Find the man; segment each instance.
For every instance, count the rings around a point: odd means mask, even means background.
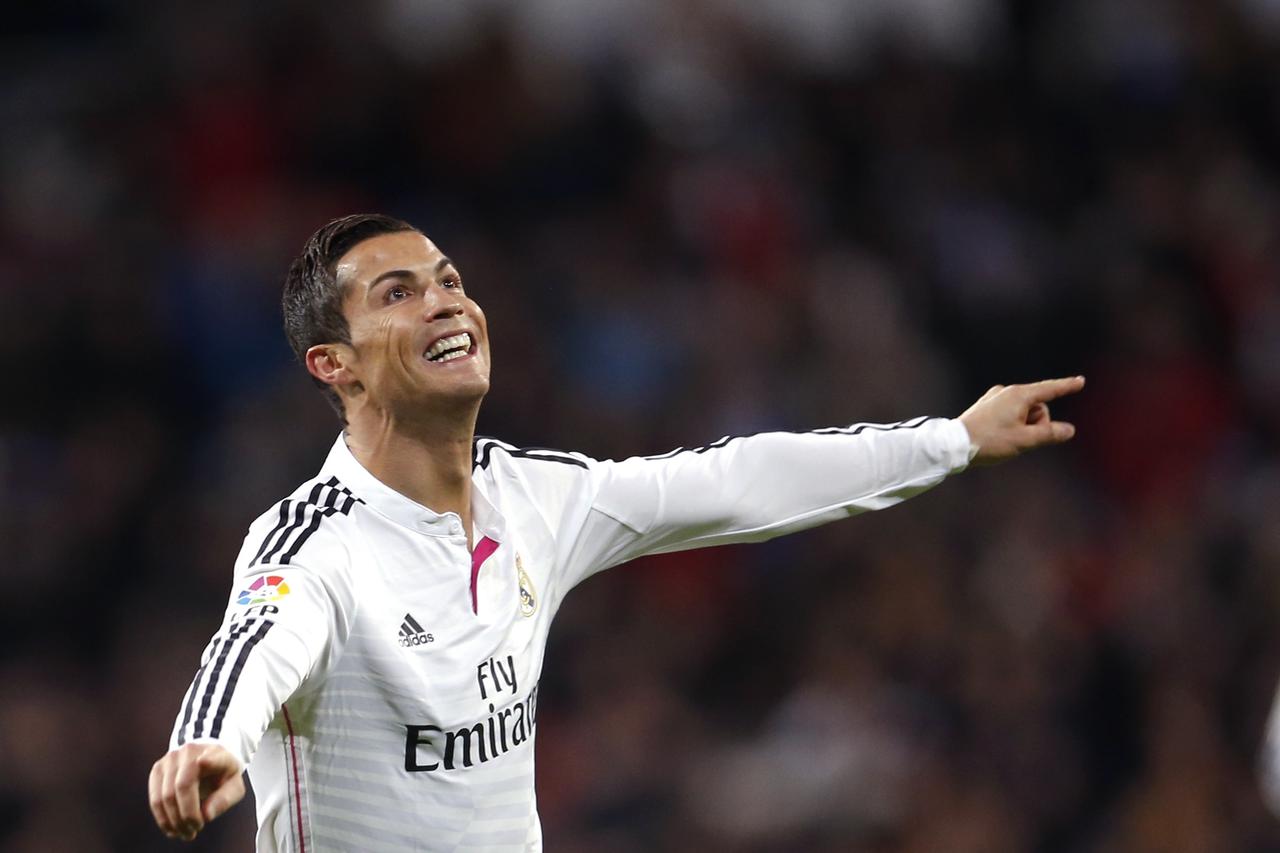
[[[644,554],[763,539],[902,501],[966,467],[1072,438],[1073,426],[1050,419],[1047,402],[1083,388],[1083,377],[993,388],[958,419],[922,418],[902,422],[722,439],[703,447],[616,462],[474,438],[477,413],[489,386],[490,354],[485,316],[466,292],[457,267],[422,232],[389,217],[361,215],[333,221],[314,234],[287,276],[284,297],[285,328],[295,351],[346,422],[318,476],[252,524],[239,557],[227,612],[179,709],[169,752],[154,765],[149,782],[151,808],[166,835],[189,839],[243,797],[246,766],[257,794],[258,851],[387,850],[539,850],[542,844],[533,788],[537,687],[548,628],[566,592],[594,572]]]

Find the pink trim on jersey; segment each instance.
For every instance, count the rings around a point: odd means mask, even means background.
[[[476,544],[472,554],[472,563],[470,583],[470,589],[473,608],[473,613],[478,613],[477,584],[480,567],[497,548],[499,543],[485,536]]]
[[[300,787],[300,777],[296,752],[294,731],[286,705],[281,705],[282,710],[288,731],[290,752],[292,756],[292,765],[295,794],[295,801],[297,805],[297,820],[299,847],[299,853],[306,853],[303,825],[302,806]]]

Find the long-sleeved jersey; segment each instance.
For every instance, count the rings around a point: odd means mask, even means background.
[[[226,613],[179,708],[170,745],[216,741],[246,764],[257,803],[258,851],[541,850],[541,837],[534,790],[534,744],[538,713],[538,684],[549,626],[566,593],[588,575],[641,555],[768,538],[900,502],[968,465],[972,450],[966,429],[956,420],[920,418],[904,422],[732,438],[655,457],[600,462],[576,453],[518,448],[484,437],[474,443],[472,547],[456,513],[436,513],[394,491],[364,469],[339,436],[318,476],[252,523],[239,557]]]

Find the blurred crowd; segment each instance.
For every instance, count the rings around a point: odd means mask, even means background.
[[[490,320],[495,376],[479,430],[510,441],[622,458],[742,433],[959,412],[991,384],[1084,372],[1089,388],[1056,412],[1080,427],[1072,445],[964,475],[901,507],[770,543],[651,558],[596,576],[569,597],[553,632],[539,701],[538,794],[548,850],[920,853],[1257,853],[1280,850],[1280,824],[1264,810],[1255,784],[1258,747],[1280,660],[1280,6],[1268,0],[1008,0],[520,0],[152,4],[67,0],[6,9],[0,112],[0,363],[11,366],[0,412],[0,850],[27,853],[169,850],[147,811],[145,781],[228,593],[231,565],[249,521],[316,471],[339,426],[284,344],[277,303],[284,269],[312,230],[336,215],[377,209],[415,222],[455,260]],[[187,849],[250,850],[253,807],[245,803]]]

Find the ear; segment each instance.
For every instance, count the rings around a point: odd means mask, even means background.
[[[335,387],[352,385],[358,381],[351,369],[354,353],[351,348],[342,344],[323,344],[310,347],[305,353],[304,362],[309,373],[319,381],[327,385]]]

